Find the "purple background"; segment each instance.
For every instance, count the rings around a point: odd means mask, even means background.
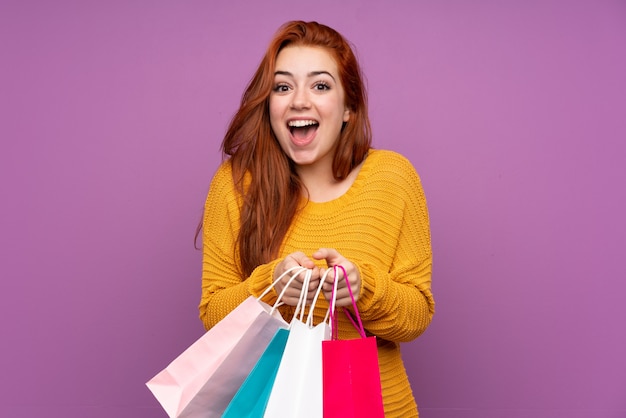
[[[335,27],[355,43],[369,83],[375,146],[405,153],[420,172],[429,201],[435,257],[434,284],[438,313],[424,337],[404,346],[404,355],[423,418],[626,417],[626,271],[624,264],[626,225],[626,1],[320,1],[42,1],[2,0],[0,7],[0,190],[2,214],[0,221],[0,415],[9,417],[166,417],[144,383],[203,333],[196,310],[200,296],[200,256],[192,241],[210,179],[220,160],[219,144],[243,90],[277,26],[289,19],[317,20]]]

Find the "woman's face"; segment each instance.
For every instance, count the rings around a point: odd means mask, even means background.
[[[332,167],[332,161],[343,123],[349,120],[349,112],[345,104],[344,91],[340,80],[336,62],[324,48],[304,46],[288,46],[281,50],[277,57],[274,78],[274,87],[270,96],[269,105],[271,127],[283,150],[299,167],[306,166]]]

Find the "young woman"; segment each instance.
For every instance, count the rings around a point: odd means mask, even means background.
[[[347,285],[354,293],[362,320],[368,333],[377,337],[385,417],[417,417],[417,408],[401,357],[399,343],[413,340],[427,328],[435,311],[431,288],[432,259],[427,205],[418,175],[408,160],[397,153],[372,149],[366,96],[359,65],[348,42],[333,29],[315,22],[294,21],[283,25],[276,34],[244,94],[222,144],[223,153],[228,157],[215,173],[206,202],[203,223],[203,268],[200,318],[208,330],[251,295],[257,296],[287,269],[299,265],[312,269],[311,291],[317,287],[324,270],[338,264],[347,270],[348,280],[338,280],[337,306],[351,306]],[[284,318],[292,318],[303,282],[296,280],[286,291],[281,309]],[[326,312],[334,278],[331,272],[331,279],[324,283],[324,298],[315,305],[315,323],[322,321]],[[339,338],[358,338],[358,333],[345,316],[339,314]],[[280,281],[265,301],[272,304],[285,284]],[[309,292],[309,305],[314,292]]]

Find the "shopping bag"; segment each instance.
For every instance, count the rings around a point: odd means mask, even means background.
[[[350,287],[348,287],[352,301],[356,322],[352,318],[348,311],[343,310],[348,318],[359,332],[361,338],[346,340],[339,340],[337,333],[337,316],[335,311],[336,289],[339,278],[337,274],[338,269],[342,270],[344,279],[347,280],[347,275],[343,266],[335,266],[335,279],[330,308],[331,339],[322,342],[323,369],[323,418],[384,418],[384,414],[376,338],[373,336],[367,337]]]
[[[294,317],[290,324],[289,335],[274,383],[270,395],[265,412],[263,416],[267,418],[283,418],[287,417],[310,418],[322,418],[323,411],[322,404],[322,341],[330,338],[330,327],[327,322],[328,314],[325,320],[316,326],[313,325],[313,315],[316,301],[317,301],[327,274],[321,278],[307,317],[304,322],[305,307],[303,302],[299,317]],[[306,298],[306,290],[301,296],[301,300]],[[308,286],[306,282],[302,285],[305,290]]]
[[[273,307],[260,300],[284,277],[280,277],[257,298],[250,296],[176,358],[163,370],[146,383],[148,387],[160,403],[170,418],[220,417],[223,412],[278,330],[287,328],[288,324],[276,309],[289,283],[306,268],[289,269],[285,274],[293,274]]]
[[[221,418],[259,418],[263,416],[275,378],[285,347],[289,333],[287,329],[280,328],[277,332],[272,340],[254,367],[229,404]]]

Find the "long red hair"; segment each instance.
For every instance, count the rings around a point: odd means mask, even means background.
[[[345,93],[346,106],[350,111],[350,120],[343,126],[333,162],[333,175],[338,180],[344,179],[365,157],[371,145],[371,131],[367,108],[367,97],[360,67],[351,47],[344,37],[332,28],[315,22],[293,21],[283,25],[276,34],[242,97],[239,109],[232,120],[221,146],[224,155],[230,156],[234,181],[239,191],[243,196],[237,245],[241,262],[241,271],[244,278],[249,276],[255,268],[276,258],[283,240],[297,211],[303,187],[292,162],[282,150],[270,127],[269,108],[269,97],[273,87],[276,58],[281,50],[289,45],[324,47],[336,61],[340,77]],[[244,178],[247,174],[250,181],[244,186]]]

